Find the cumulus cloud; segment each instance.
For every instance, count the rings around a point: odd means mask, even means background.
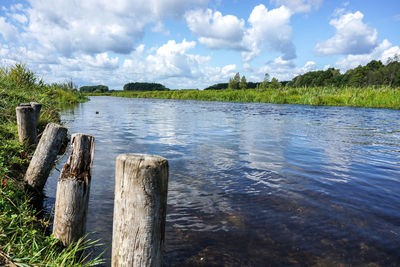
[[[285,5],[275,9],[268,10],[262,3],[253,9],[248,19],[249,26],[246,28],[244,20],[238,18],[232,15],[222,15],[219,11],[205,10],[196,10],[188,12],[185,16],[189,29],[197,36],[200,43],[212,49],[224,49],[228,48],[242,51],[242,57],[245,64],[260,54],[263,49],[268,50],[281,52],[284,59],[292,59],[296,57],[295,45],[292,42],[292,29],[290,25],[290,20],[292,13]]]
[[[47,49],[68,56],[80,52],[92,54],[110,51],[123,54],[129,54],[137,43],[142,39],[146,25],[153,24],[160,26],[159,21],[169,16],[176,17],[182,16],[187,8],[195,6],[203,6],[208,0],[150,0],[146,1],[138,0],[95,1],[97,0],[74,1],[52,0],[29,0],[30,7],[25,11],[28,22],[24,35],[36,41]],[[160,27],[155,27],[155,30],[160,30]]]
[[[363,54],[370,53],[377,45],[378,41],[377,34],[377,30],[370,27],[362,22],[364,15],[359,11],[356,12],[344,14],[337,18],[331,20],[330,23],[335,29],[335,35],[331,38],[325,41],[318,43],[315,47],[316,52],[321,55],[329,55],[342,54],[346,55],[351,54]]]
[[[189,53],[189,51],[195,47],[196,43],[183,40],[180,44],[175,41],[170,41],[158,48],[153,49],[149,49],[142,54],[132,54],[132,57],[124,61],[123,66],[117,72],[122,75],[122,80],[150,81],[153,80],[164,83],[168,88],[203,88],[215,83],[225,82],[237,72],[237,66],[233,64],[219,67],[210,67],[208,64],[211,58]]]
[[[293,60],[285,60],[281,57],[277,57],[260,68],[256,72],[257,74],[254,78],[259,81],[263,79],[265,73],[268,73],[272,77],[274,77],[281,81],[287,81],[292,79],[296,76],[307,72],[316,70],[317,66],[315,62],[311,61],[307,61],[302,67],[297,67]]]
[[[0,47],[2,52],[0,54],[3,60],[14,62],[21,62],[34,65],[35,64],[55,64],[59,63],[57,56],[50,54],[50,55],[39,51],[17,46],[4,44]]]
[[[233,76],[237,71],[237,65],[231,64],[219,67],[210,67],[208,64],[211,58],[207,56],[202,56],[195,54],[189,52],[196,47],[196,42],[191,42],[184,40],[178,44],[175,40],[171,40],[157,48],[151,48],[145,51],[142,45],[137,48],[136,52],[132,53],[130,58],[125,59],[121,68],[117,70],[121,80],[128,81],[128,80],[141,81],[156,81],[164,83],[167,87],[174,88],[194,88],[198,87],[203,88],[211,84],[224,82]],[[137,53],[140,49],[143,53]]]
[[[244,38],[244,43],[249,49],[249,51],[244,51],[242,54],[244,62],[249,61],[261,53],[261,50],[267,48],[283,53],[282,59],[289,60],[296,57],[295,45],[292,42],[292,30],[290,23],[291,12],[287,7],[283,6],[276,9],[268,10],[264,5],[260,4],[254,8],[248,20],[251,26],[246,32]]]
[[[278,6],[283,5],[287,7],[292,11],[295,13],[307,13],[312,11],[313,10],[318,10],[321,5],[323,1],[324,0],[270,0],[270,2]]]
[[[12,41],[16,40],[18,35],[18,31],[16,27],[13,25],[7,22],[5,18],[4,17],[0,17],[0,33],[6,41]]]
[[[400,55],[400,46],[394,46],[386,39],[368,54],[356,55],[348,55],[347,57],[341,58],[336,62],[336,67],[344,71],[353,68],[357,67],[359,65],[365,65],[372,60],[380,60],[385,64],[389,58],[393,58],[396,55]]]
[[[199,37],[199,42],[212,49],[217,48],[224,48],[243,49],[241,43],[244,32],[244,21],[239,19],[235,16],[231,15],[227,15],[223,16],[220,12],[216,11],[214,13],[211,9],[203,10],[198,9],[188,12],[185,16],[189,29]]]

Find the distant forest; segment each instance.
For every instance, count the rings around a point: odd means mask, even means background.
[[[167,91],[170,90],[163,85],[158,83],[148,83],[138,82],[134,82],[132,83],[128,83],[124,85],[123,90],[128,91]]]
[[[109,90],[108,86],[102,85],[96,85],[92,86],[83,86],[79,88],[79,91],[85,93],[104,93],[109,91]]]
[[[207,90],[241,89],[268,88],[278,88],[282,86],[295,87],[305,87],[328,86],[342,87],[347,86],[361,87],[372,86],[379,86],[383,85],[393,87],[400,87],[400,56],[396,56],[389,59],[385,65],[381,61],[373,60],[364,66],[359,66],[353,69],[348,70],[343,74],[340,73],[339,69],[329,68],[327,70],[311,71],[297,76],[290,81],[279,82],[275,77],[270,80],[270,75],[266,73],[263,82],[253,83],[255,82],[247,82],[245,76],[240,77],[240,74],[238,73],[226,83],[217,83],[204,89]]]
[[[373,60],[364,66],[359,66],[353,69],[348,70],[344,74],[340,74],[339,70],[334,68],[330,68],[324,71],[314,71],[299,75],[289,82],[288,86],[294,87],[313,86],[326,86],[330,85],[339,87],[348,86],[362,87],[366,86],[383,85],[393,87],[400,87],[400,59],[398,55],[393,58],[389,59],[386,65],[381,62],[382,61]]]
[[[381,61],[373,60],[364,66],[360,65],[341,74],[339,69],[329,68],[325,70],[311,71],[297,76],[290,81],[285,81],[279,82],[274,76],[270,81],[270,75],[266,73],[263,82],[247,82],[246,77],[237,73],[230,79],[228,83],[217,83],[206,88],[203,90],[248,89],[258,89],[288,87],[308,87],[329,86],[342,87],[351,86],[356,87],[379,86],[400,87],[400,56],[396,55],[384,64]],[[170,89],[159,83],[131,82],[123,86],[123,91],[169,91]],[[103,85],[96,85],[94,86],[84,86],[80,87],[80,91],[86,93],[100,93],[111,92],[115,90],[109,90],[107,86]]]

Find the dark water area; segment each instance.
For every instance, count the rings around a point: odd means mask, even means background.
[[[165,251],[165,266],[334,266],[338,265],[367,266],[400,266],[400,111],[395,110],[265,104],[136,99],[105,97],[91,97],[91,101],[62,112],[62,120],[72,133],[86,133],[95,136],[95,154],[87,224],[87,232],[96,232],[91,238],[101,238],[103,243],[111,248],[115,161],[116,156],[122,153],[143,153],[159,155],[168,159],[170,168]],[[45,204],[48,210],[54,209],[56,182],[59,172],[54,170],[45,188],[48,198]],[[66,160],[66,156],[58,164],[58,170]],[[111,258],[111,249],[106,252],[106,257]]]

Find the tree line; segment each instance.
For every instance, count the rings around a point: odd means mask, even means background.
[[[167,91],[170,90],[163,85],[158,83],[154,83],[136,82],[130,82],[132,83],[128,83],[123,86],[123,90],[128,91]]]
[[[364,66],[360,65],[341,74],[339,69],[329,68],[325,70],[311,71],[297,76],[290,81],[284,81],[280,82],[274,77],[270,80],[270,75],[266,73],[262,82],[247,82],[246,77],[236,73],[234,77],[230,78],[228,83],[219,83],[205,88],[205,90],[244,89],[256,89],[279,88],[282,86],[295,87],[337,86],[336,87],[352,86],[356,87],[381,86],[400,87],[400,56],[396,55],[388,60],[385,64],[378,60],[373,60]]]
[[[400,58],[398,55],[389,59],[385,65],[379,60],[373,60],[364,66],[359,65],[358,67],[348,70],[342,75],[339,70],[334,68],[329,68],[326,70],[314,71],[306,73],[305,74],[297,76],[287,84],[292,87],[317,86],[325,86],[330,85],[339,87],[348,86],[362,87],[369,86],[381,85],[393,87],[400,87]]]
[[[245,89],[265,89],[270,88],[275,89],[283,86],[294,87],[305,87],[328,86],[342,87],[347,86],[361,87],[372,86],[379,86],[400,87],[400,56],[396,55],[388,60],[385,64],[378,60],[373,60],[364,66],[359,65],[357,68],[347,70],[343,75],[338,68],[329,68],[325,70],[311,71],[297,76],[290,81],[285,81],[279,82],[277,78],[273,77],[266,73],[262,82],[248,82],[245,76],[240,76],[240,73],[236,73],[233,77],[229,79],[228,83],[217,83],[206,88],[203,90],[221,90],[228,89],[232,90]],[[166,91],[171,90],[159,83],[131,82],[123,85],[123,90],[128,91]],[[106,85],[97,85],[93,86],[84,86],[80,87],[80,92],[89,93],[98,93],[111,92]]]
[[[108,86],[102,85],[96,85],[92,86],[83,86],[79,88],[80,92],[85,93],[104,93],[109,91],[109,90]]]

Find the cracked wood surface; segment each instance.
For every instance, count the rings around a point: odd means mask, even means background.
[[[112,250],[112,266],[161,266],[164,246],[166,209],[168,186],[168,161],[164,158],[158,156],[139,154],[122,154],[117,157],[116,163],[114,208],[113,227]]]

